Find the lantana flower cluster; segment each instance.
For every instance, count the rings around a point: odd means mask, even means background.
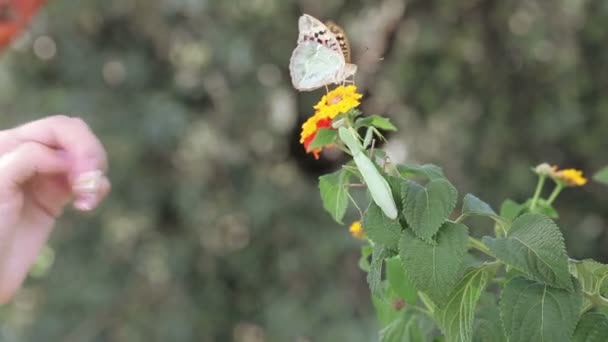
[[[323,128],[330,129],[333,119],[340,114],[346,112],[359,106],[362,94],[357,93],[357,89],[355,85],[349,85],[347,86],[339,86],[325,94],[321,99],[314,107],[315,111],[313,115],[302,125],[302,129],[300,137],[300,142],[304,147],[307,153],[312,153],[317,160],[323,147],[309,149],[310,144],[315,138],[319,129]]]
[[[536,173],[542,176],[547,176],[553,179],[554,181],[563,186],[582,186],[587,183],[587,179],[583,176],[583,172],[580,170],[571,168],[559,170],[556,165],[550,166],[547,162],[539,165],[534,169]]]

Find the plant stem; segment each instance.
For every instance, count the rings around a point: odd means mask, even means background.
[[[433,305],[431,300],[429,299],[427,295],[422,292],[418,291],[418,295],[421,300],[427,309],[429,313],[429,316],[432,317],[434,312],[434,305]]]
[[[472,237],[469,237],[469,242],[472,247],[489,256],[494,257],[495,257],[492,253],[487,246],[484,245],[481,241],[476,239]]]
[[[535,192],[530,206],[530,211],[534,211],[537,202],[539,198],[544,184],[546,179],[546,175],[540,175],[539,178]]]
[[[424,308],[417,306],[411,306],[411,308],[417,310],[432,319],[433,317],[432,313],[428,310]]]
[[[548,204],[552,204],[564,187],[564,185],[558,182],[554,190],[551,194],[547,201]]]
[[[592,302],[595,307],[601,307],[608,308],[608,299],[607,299],[602,296],[598,294],[594,294],[584,291],[584,295]]]

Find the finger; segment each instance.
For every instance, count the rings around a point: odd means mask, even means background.
[[[22,282],[40,249],[48,238],[55,215],[60,210],[59,203],[64,203],[69,195],[69,188],[66,189],[64,194],[58,193],[61,198],[55,198],[55,208],[42,208],[47,214],[32,217],[37,223],[14,229],[16,222],[22,214],[23,204],[22,186],[37,174],[57,174],[66,173],[71,165],[52,148],[32,142],[26,142],[11,151],[0,156],[0,208],[2,208],[2,222],[7,230],[2,232],[3,239],[0,243],[1,247],[0,254],[0,303],[6,302]]]
[[[15,128],[15,133],[19,140],[24,141],[34,141],[61,150],[65,150],[69,158],[71,158],[74,164],[70,174],[71,180],[76,179],[80,174],[91,171],[98,170],[105,171],[107,168],[107,159],[105,151],[102,144],[88,126],[82,119],[63,115],[56,115],[32,122]]]
[[[107,156],[102,144],[82,119],[61,115],[57,115],[26,124],[15,129],[18,139],[22,141],[35,141],[64,151],[73,164],[69,174],[69,179],[74,191],[76,202],[82,204],[81,208],[94,208],[98,202],[89,192],[81,193],[78,189],[78,184],[89,182],[93,173],[95,177],[100,178],[97,174],[105,172],[107,168]]]
[[[19,191],[19,187],[37,174],[55,174],[68,172],[70,168],[69,162],[57,151],[49,147],[32,142],[27,142],[20,145],[13,150],[0,156],[0,202],[3,198],[2,196],[9,196],[16,191]]]
[[[83,176],[80,180],[88,180],[82,183],[77,183],[74,187],[74,192],[79,194],[78,198],[74,202],[74,207],[79,210],[84,211],[90,211],[97,207],[102,200],[106,197],[110,190],[111,186],[110,182],[105,176],[92,172]]]

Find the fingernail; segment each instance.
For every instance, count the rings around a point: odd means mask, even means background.
[[[77,198],[74,203],[74,207],[80,210],[87,211],[89,211],[95,208],[98,203],[98,195],[96,194],[84,194]]]
[[[96,194],[99,190],[99,189],[103,175],[102,171],[97,170],[80,173],[74,181],[72,187],[73,192],[77,194]]]

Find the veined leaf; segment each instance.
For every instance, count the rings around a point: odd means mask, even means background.
[[[533,211],[529,209],[532,201],[531,199],[525,202],[524,206],[526,207],[526,212],[532,212],[542,214],[549,217],[553,219],[555,219],[559,218],[559,215],[557,211],[547,200],[540,198],[537,201],[535,208]]]
[[[490,206],[486,203],[475,196],[471,194],[466,194],[463,199],[462,211],[462,215],[476,215],[489,217],[494,219],[498,217],[498,216]]]
[[[372,258],[370,264],[370,268],[369,272],[367,276],[367,281],[371,291],[372,295],[378,295],[380,289],[382,270],[384,260],[389,254],[387,250],[384,246],[378,245],[374,245],[372,253]]]
[[[425,292],[436,305],[443,306],[461,274],[461,268],[468,245],[468,229],[465,225],[446,222],[441,228],[437,236],[435,245],[431,245],[418,238],[408,229],[404,230],[400,241],[399,250],[401,260],[409,277],[419,291]]]
[[[407,181],[402,184],[403,214],[409,226],[415,233],[419,237],[429,243],[433,243],[432,237],[436,234],[440,227],[454,209],[457,199],[457,192],[450,182],[445,179],[434,179],[424,187],[413,181]]]
[[[528,341],[549,342],[568,342],[573,334],[576,323],[578,319],[582,301],[582,289],[577,285],[574,291],[569,291],[555,288],[548,285],[521,277],[516,277],[508,282],[502,292],[500,303],[501,316],[505,330],[510,342]]]
[[[409,278],[403,266],[399,256],[396,256],[391,258],[386,259],[386,269],[387,279],[391,287],[395,292],[398,295],[405,300],[407,304],[415,305],[417,300],[417,290]]]
[[[398,220],[393,220],[387,217],[383,212],[376,204],[372,202],[364,215],[362,222],[362,226],[367,236],[373,241],[386,247],[394,250],[398,249],[399,240],[401,236],[402,227]]]
[[[379,129],[390,131],[396,131],[397,129],[390,121],[389,119],[378,115],[371,115],[366,117],[358,119],[356,122],[356,128],[362,127],[366,127],[373,126]]]
[[[494,274],[498,265],[485,265],[478,268],[468,271],[456,286],[450,295],[445,306],[436,311],[435,315],[444,334],[447,342],[451,342],[472,341],[473,335],[473,328],[477,303],[489,280]]]
[[[421,314],[413,310],[405,310],[402,314],[390,324],[380,331],[380,335],[379,342],[415,342],[426,341],[430,330],[430,325],[423,321],[428,320]]]
[[[602,264],[596,261],[590,259],[586,259],[569,265],[572,273],[579,281],[584,291],[592,294],[596,294],[604,296],[608,295],[608,265]]]
[[[431,164],[418,165],[414,164],[408,165],[398,165],[397,169],[402,176],[407,177],[418,176],[422,176],[430,180],[437,179],[444,179],[446,178],[441,168],[438,166]]]
[[[319,186],[323,205],[326,211],[329,212],[336,222],[343,224],[342,220],[346,212],[348,205],[348,185],[350,178],[350,172],[342,168],[341,170],[319,177]]]
[[[514,221],[506,237],[495,239],[484,237],[482,241],[488,246],[495,256],[510,266],[523,272],[533,279],[544,282],[552,286],[568,290],[572,290],[572,282],[568,267],[568,257],[566,253],[563,237],[555,223],[545,216],[538,214],[524,214]]]
[[[372,302],[376,312],[377,318],[380,324],[381,328],[387,326],[398,318],[401,314],[404,308],[405,307],[396,307],[395,302],[402,301],[390,286],[386,280],[380,282],[378,290],[376,294],[372,295]]]
[[[307,151],[311,151],[316,148],[320,148],[326,145],[330,144],[334,142],[337,136],[336,130],[324,128],[319,128],[314,138],[307,148]]]
[[[402,212],[403,208],[403,202],[401,199],[402,184],[408,181],[404,179],[399,177],[391,176],[387,176],[386,179],[388,183],[390,188],[397,207],[398,212]]]
[[[485,292],[480,299],[478,306],[479,306],[475,320],[473,342],[507,342],[500,316],[500,312],[492,294]],[[484,294],[486,298],[489,303],[484,303]]]
[[[578,323],[571,342],[605,342],[608,336],[608,318],[605,314],[598,312],[586,312],[581,318]]]
[[[502,204],[500,210],[500,216],[504,219],[510,222],[514,220],[519,216],[525,211],[526,207],[525,205],[519,204],[507,198]]]

